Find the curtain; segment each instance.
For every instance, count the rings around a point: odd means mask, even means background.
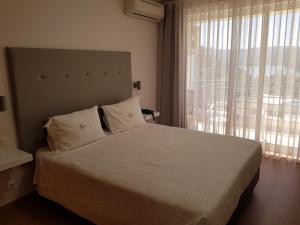
[[[300,36],[300,0],[210,0],[208,1],[186,1],[184,8],[186,43],[186,79],[186,98],[187,124],[188,128],[206,132],[229,135],[257,140],[263,144],[263,152],[268,155],[282,157],[290,159],[299,159],[300,155],[299,141],[300,129]]]
[[[183,15],[183,5],[180,1],[176,3],[168,4],[165,8],[165,19],[160,23],[159,38],[159,53],[158,76],[158,83],[157,87],[158,89],[157,108],[160,113],[160,123],[171,126],[186,127],[186,116],[185,109],[186,111],[185,102],[186,87],[185,50],[184,28]]]

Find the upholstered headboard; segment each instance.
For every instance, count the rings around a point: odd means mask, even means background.
[[[94,105],[112,104],[128,98],[132,96],[131,59],[130,53],[126,52],[118,52],[78,50],[43,49],[25,48],[7,48],[7,55],[12,91],[18,139],[18,145],[20,149],[31,152],[44,145],[43,126],[49,117],[67,113],[87,108]]]

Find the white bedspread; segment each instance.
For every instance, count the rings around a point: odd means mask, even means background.
[[[36,158],[35,182],[40,194],[59,203],[67,208],[99,225],[225,225],[231,216],[238,202],[240,196],[248,185],[260,166],[261,158],[261,145],[254,141],[218,135],[206,134],[186,129],[174,128],[152,124],[146,124],[140,127],[115,135],[111,135],[101,140],[69,152],[56,154],[48,151],[39,151]]]

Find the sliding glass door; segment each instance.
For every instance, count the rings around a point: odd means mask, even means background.
[[[187,91],[186,95],[187,123],[188,128],[206,132],[237,136],[261,141],[266,154],[299,160],[300,109],[300,9],[298,0],[290,1],[264,1],[210,1],[205,4],[187,4],[185,10],[185,25],[187,57],[186,61],[187,69]]]

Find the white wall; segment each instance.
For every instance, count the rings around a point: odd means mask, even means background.
[[[130,51],[132,54],[132,64],[133,80],[141,80],[143,88],[140,94],[143,107],[155,108],[156,104],[156,83],[157,61],[157,36],[158,29],[157,24],[143,20],[136,19],[131,17],[125,16],[123,12],[123,0],[13,0],[0,0],[0,94],[8,97],[8,109],[5,113],[0,112],[0,137],[8,137],[8,143],[0,148],[16,147],[16,139],[13,116],[11,106],[4,48],[8,46],[21,47],[59,48],[72,49],[86,49]],[[15,179],[19,180],[26,176],[26,170],[29,174],[30,169],[19,169],[0,173],[0,186],[5,186],[9,179]],[[28,191],[28,185],[21,184],[27,188],[20,189],[14,193],[5,193],[5,188],[0,189],[0,204],[11,200],[18,196],[23,194]],[[23,172],[15,172],[19,170]]]

